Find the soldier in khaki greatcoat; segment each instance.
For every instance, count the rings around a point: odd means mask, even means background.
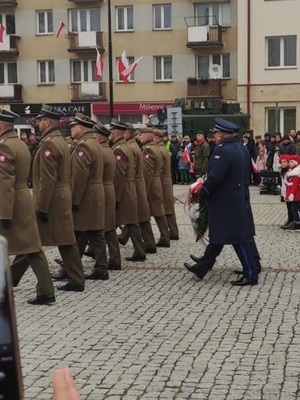
[[[163,193],[165,213],[167,219],[169,230],[170,236],[170,240],[179,240],[179,233],[176,218],[174,203],[173,188],[171,168],[171,157],[163,141],[163,132],[157,129],[154,129],[154,140],[158,147],[160,151],[161,157],[161,180]]]
[[[135,183],[137,195],[137,202],[138,222],[141,232],[145,247],[146,254],[147,253],[153,254],[156,253],[156,246],[151,224],[150,221],[151,220],[150,209],[147,197],[146,188],[145,182],[143,174],[143,157],[142,152],[139,146],[136,141],[135,136],[135,129],[132,124],[126,123],[127,129],[124,136],[126,141],[130,147],[132,151],[134,159],[135,173]],[[123,228],[120,240],[121,244],[126,244],[129,238],[128,231],[126,228]]]
[[[70,152],[67,144],[59,130],[59,121],[62,114],[49,105],[44,104],[37,118],[39,129],[43,137],[39,148],[36,153],[33,166],[33,193],[41,238],[43,246],[58,246],[59,251],[63,260],[66,276],[60,274],[52,277],[60,281],[64,278],[68,278],[68,283],[58,287],[59,290],[72,291],[83,291],[85,282],[81,260],[76,242],[73,228],[72,201],[70,183]]]
[[[71,159],[71,176],[72,204],[75,236],[81,257],[88,242],[90,243],[96,262],[93,272],[85,277],[86,279],[101,280],[108,280],[109,276],[107,267],[106,246],[104,231],[105,225],[105,198],[103,182],[103,152],[97,141],[96,135],[93,129],[95,122],[90,118],[80,113],[77,113],[74,120],[70,125],[72,138],[76,140],[76,145],[72,152]]]
[[[126,260],[131,261],[145,261],[146,257],[140,229],[137,223],[138,222],[137,209],[137,198],[134,178],[135,174],[134,169],[134,158],[131,150],[124,138],[124,134],[127,128],[125,124],[118,120],[112,119],[110,128],[111,132],[110,138],[113,142],[112,149],[114,153],[116,161],[116,168],[114,180],[114,184],[116,196],[116,224],[119,226],[126,225],[134,247],[134,254],[130,257],[126,257]]]
[[[19,139],[17,134],[14,130],[13,124],[17,115],[0,107],[0,223],[0,234],[6,237],[8,244],[8,253],[11,255],[17,255],[11,268],[13,284],[16,287],[30,264],[38,280],[36,298],[27,301],[31,304],[47,304],[55,302],[54,290],[46,257],[43,252],[35,215],[33,199],[27,184],[27,180],[30,168],[31,156],[26,144]]]
[[[111,133],[99,120],[93,128],[96,133],[98,140],[103,152],[103,159],[104,163],[103,168],[103,181],[105,197],[105,238],[108,249],[109,257],[108,266],[108,270],[121,270],[121,257],[119,243],[116,230],[116,210],[115,208],[116,200],[114,184],[114,180],[116,165],[116,160],[113,152],[108,143],[108,139]]]
[[[143,152],[144,168],[143,173],[146,185],[147,195],[150,207],[150,213],[154,217],[160,232],[160,238],[156,245],[158,247],[170,247],[170,237],[167,220],[165,215],[164,202],[161,179],[160,177],[161,173],[161,155],[158,147],[154,141],[154,130],[149,127],[140,130],[140,135],[139,137],[140,141],[143,145]]]

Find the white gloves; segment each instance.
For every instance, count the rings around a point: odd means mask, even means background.
[[[294,194],[290,194],[288,197],[288,201],[292,202],[293,200],[294,202]]]

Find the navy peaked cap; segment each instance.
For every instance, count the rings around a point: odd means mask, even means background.
[[[213,128],[212,132],[217,132],[219,131],[225,133],[232,133],[237,132],[240,128],[239,126],[220,117],[216,117],[214,121],[215,122],[214,129]]]
[[[12,123],[14,123],[14,122],[17,117],[21,117],[19,115],[11,111],[5,109],[1,107],[0,108],[0,121]]]
[[[65,114],[60,111],[59,111],[52,106],[45,104],[44,103],[39,113],[36,118],[37,119],[43,118],[47,118],[56,120],[60,120]]]

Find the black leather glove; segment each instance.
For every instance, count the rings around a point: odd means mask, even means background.
[[[120,202],[116,202],[116,207],[115,205],[116,210],[119,208],[120,204]]]
[[[5,229],[9,229],[12,225],[12,220],[6,219],[2,219],[1,222],[3,228]]]
[[[72,204],[72,211],[79,211],[79,206],[74,204]]]
[[[47,213],[39,211],[37,211],[37,216],[40,221],[44,223],[48,222],[48,218]]]

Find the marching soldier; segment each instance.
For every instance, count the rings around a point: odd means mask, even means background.
[[[163,139],[164,136],[162,131],[155,129],[154,132],[155,135],[154,140],[158,147],[160,151],[162,163],[161,168],[161,180],[163,193],[165,213],[167,219],[170,236],[170,240],[178,240],[179,238],[178,226],[177,225],[174,205],[173,186],[172,180],[171,165],[171,157],[168,151],[165,146]]]
[[[108,270],[121,270],[121,257],[119,243],[116,228],[116,210],[115,208],[116,200],[114,184],[114,178],[116,166],[116,160],[113,152],[108,143],[108,138],[111,133],[99,120],[93,128],[96,133],[100,146],[102,147],[104,164],[103,169],[103,181],[105,197],[105,238],[108,249],[109,257]]]
[[[146,185],[147,195],[150,207],[150,213],[155,219],[160,232],[160,238],[156,245],[158,247],[170,247],[170,237],[167,220],[165,215],[164,202],[162,187],[160,176],[161,170],[161,155],[158,147],[154,141],[154,130],[149,127],[140,130],[140,140],[143,145],[143,151],[144,169],[143,173]]]
[[[156,247],[155,240],[150,222],[151,218],[149,205],[146,192],[146,187],[144,178],[143,173],[143,157],[142,152],[139,146],[136,141],[135,136],[135,129],[132,124],[126,123],[128,127],[125,133],[125,139],[129,145],[132,151],[134,159],[135,171],[135,183],[137,195],[137,202],[138,222],[141,232],[145,247],[146,254],[147,253],[153,254],[156,253]],[[122,244],[126,244],[129,238],[128,231],[125,227],[122,232],[121,238],[118,239]]]
[[[86,279],[99,280],[108,280],[109,278],[107,267],[106,250],[106,245],[104,233],[105,221],[105,200],[103,182],[103,154],[102,149],[98,144],[96,136],[93,127],[95,122],[87,116],[77,113],[73,122],[71,122],[71,135],[76,141],[76,145],[71,156],[71,172],[72,204],[75,236],[81,257],[89,240],[96,262],[93,272],[85,277]]]
[[[114,180],[114,184],[116,196],[116,224],[119,226],[126,225],[134,247],[134,254],[130,257],[126,257],[126,260],[131,261],[146,261],[146,256],[140,229],[137,223],[138,222],[137,209],[137,199],[134,178],[134,160],[132,152],[130,148],[126,143],[124,138],[124,134],[127,129],[126,125],[120,121],[112,119],[110,128],[111,132],[110,138],[113,143],[112,147],[116,161],[116,168]]]
[[[81,260],[76,242],[73,228],[72,205],[72,201],[70,185],[70,152],[67,144],[59,130],[59,121],[62,116],[60,112],[56,110],[51,106],[44,104],[37,118],[39,129],[43,137],[39,148],[36,153],[33,168],[33,193],[41,238],[43,246],[58,246],[59,251],[63,260],[65,269],[56,275],[52,275],[54,279],[59,280],[68,279],[68,283],[58,287],[59,290],[70,291],[83,291],[85,282]]]
[[[49,304],[55,302],[54,290],[46,257],[43,252],[35,215],[33,199],[27,184],[27,180],[30,168],[31,156],[26,144],[20,140],[13,126],[15,119],[18,115],[4,109],[0,107],[0,222],[0,234],[6,237],[8,244],[8,253],[11,255],[17,255],[11,268],[13,285],[16,287],[30,264],[37,278],[38,283],[36,288],[37,292],[36,298],[28,300],[28,304]]]

